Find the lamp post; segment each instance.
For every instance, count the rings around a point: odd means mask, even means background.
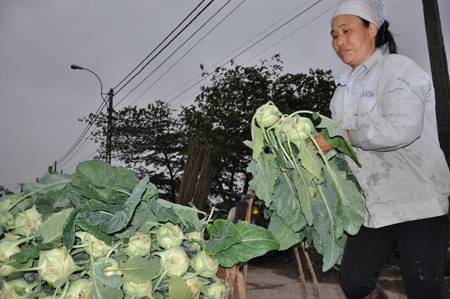
[[[96,73],[91,70],[84,67],[78,65],[72,64],[70,69],[77,70],[85,70],[91,73],[97,78],[100,83],[100,94],[102,99],[107,106],[108,104],[108,116],[107,131],[106,136],[107,134],[106,147],[106,156],[105,161],[109,164],[111,164],[111,146],[112,130],[111,132],[112,124],[113,101],[114,90],[111,88],[108,93],[106,97],[104,92],[103,91],[103,84],[100,78]]]

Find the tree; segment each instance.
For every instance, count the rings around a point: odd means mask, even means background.
[[[195,104],[183,108],[177,119],[173,117],[169,104],[159,101],[145,108],[127,107],[113,116],[112,139],[112,158],[123,163],[137,172],[141,176],[148,175],[161,192],[161,197],[175,202],[178,191],[189,144],[195,142],[212,147],[213,161],[217,174],[211,189],[212,196],[221,197],[227,209],[234,204],[234,200],[248,191],[249,175],[246,170],[251,158],[251,151],[243,142],[250,139],[250,123],[256,109],[268,101],[273,101],[284,114],[299,110],[311,110],[326,115],[330,114],[328,105],[335,88],[330,71],[310,70],[308,74],[283,74],[282,62],[277,54],[269,62],[265,60],[258,65],[245,67],[233,64],[231,68],[219,67],[210,74],[202,73],[210,78],[209,83],[201,87],[201,93],[196,97]],[[98,128],[94,133],[95,141],[100,143],[100,157],[105,156],[107,116],[102,113],[97,119],[91,114],[86,121],[95,122]]]
[[[5,187],[0,185],[0,197],[4,196],[8,194],[13,193]]]
[[[149,104],[146,108],[126,107],[114,114],[112,130],[112,156],[114,160],[122,162],[129,168],[133,169],[141,177],[148,176],[152,182],[157,186],[161,197],[171,201],[175,201],[180,182],[183,163],[184,144],[179,128],[179,122],[172,116],[173,110],[166,103],[157,100],[155,104]],[[92,113],[86,121],[95,122],[98,128],[93,134],[96,142],[100,142],[100,154],[104,156],[106,135],[103,128],[107,126],[107,115],[101,114],[96,120]]]
[[[291,112],[302,109],[316,111],[329,116],[329,101],[335,89],[334,83],[331,79],[331,71],[310,70],[309,74],[282,74],[282,63],[277,54],[270,62],[264,61],[258,66],[245,67],[233,64],[233,69],[218,68],[211,74],[202,74],[211,76],[210,84],[201,88],[201,94],[197,96],[195,104],[184,108],[180,115],[184,131],[189,140],[196,140],[204,144],[209,144],[213,146],[214,160],[219,170],[219,174],[212,190],[213,194],[220,197],[226,202],[240,194],[247,192],[249,177],[246,170],[251,158],[251,150],[244,145],[243,141],[251,139],[250,132],[250,121],[257,108],[268,101],[272,101],[285,113]]]

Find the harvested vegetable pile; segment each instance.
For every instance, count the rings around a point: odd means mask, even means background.
[[[278,244],[269,231],[245,222],[233,223],[220,219],[213,221],[214,208],[209,215],[192,207],[181,206],[158,198],[157,188],[146,178],[139,180],[135,173],[122,167],[115,168],[99,160],[80,162],[74,175],[50,173],[30,184],[24,185],[24,193],[7,195],[0,200],[0,256],[1,298],[103,298],[107,299],[122,298],[227,298],[228,288],[216,275],[218,266],[230,267],[239,262],[244,262],[278,248]],[[205,230],[209,238],[204,240]]]
[[[346,132],[334,121],[320,114],[308,111],[298,111],[288,115],[282,115],[278,109],[271,101],[256,110],[251,124],[252,142],[246,142],[253,150],[253,158],[247,169],[254,177],[249,184],[266,206],[265,216],[270,219],[269,229],[280,244],[281,251],[303,241],[308,245],[314,245],[315,249],[323,255],[323,272],[340,262],[347,235],[355,235],[364,221],[364,206],[360,190],[342,154],[349,155],[359,166],[359,161],[349,142]],[[320,133],[336,149],[324,154],[316,142],[315,138]]]

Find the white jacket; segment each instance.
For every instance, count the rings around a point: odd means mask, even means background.
[[[450,176],[449,169],[439,143],[436,124],[434,91],[431,80],[427,74],[409,58],[399,55],[384,55],[378,49],[365,63],[354,70],[350,68],[336,79],[337,88],[330,104],[333,118],[345,129],[350,129],[350,140],[356,151],[362,165],[361,169],[349,159],[349,164],[364,192],[366,211],[365,226],[376,228],[402,222],[444,215],[448,212],[448,197],[450,193]]]

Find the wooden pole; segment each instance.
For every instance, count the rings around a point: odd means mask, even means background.
[[[423,6],[425,26],[427,39],[430,62],[436,102],[436,113],[439,137],[441,147],[445,154],[447,162],[450,166],[450,88],[450,84],[447,60],[444,43],[439,12],[438,1],[436,0],[422,0]]]
[[[305,278],[303,269],[300,257],[297,246],[294,247],[294,251],[296,258],[298,267],[301,279],[304,289],[304,295],[305,299],[308,299],[307,289],[306,284],[306,280]]]

